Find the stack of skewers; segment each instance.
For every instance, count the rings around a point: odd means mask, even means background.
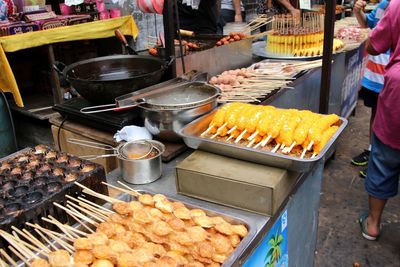
[[[302,158],[309,152],[310,158],[314,158],[320,153],[331,138],[339,128],[340,119],[336,114],[324,115],[318,114],[307,110],[285,109],[280,109],[270,106],[253,105],[249,104],[236,102],[224,105],[215,114],[208,127],[200,136],[204,137],[257,149],[268,150],[274,153],[278,152]]]
[[[301,62],[274,62],[268,61],[257,63],[248,68],[239,69],[226,71],[221,74],[210,79],[210,83],[220,88],[222,93],[219,102],[232,102],[236,101],[241,102],[259,102],[274,91],[283,88],[293,89],[288,85],[294,80],[294,76],[301,71],[307,70],[321,66],[322,62],[320,59],[315,61]]]
[[[30,228],[24,229],[19,229],[13,225],[11,234],[0,229],[0,236],[8,242],[8,253],[5,248],[0,248],[0,266],[18,266],[17,259],[29,266],[36,267],[66,267],[70,266],[81,267],[134,267],[175,266],[202,267],[206,266],[217,267],[221,265],[249,232],[244,225],[233,225],[220,216],[210,217],[202,209],[189,209],[183,203],[171,201],[165,196],[160,194],[153,195],[140,193],[120,182],[125,189],[102,182],[108,186],[132,196],[135,200],[127,202],[97,193],[81,184],[75,183],[83,189],[83,193],[100,199],[112,204],[112,209],[106,208],[89,201],[84,197],[65,196],[69,199],[66,206],[53,203],[59,208],[63,210],[81,225],[79,229],[60,222],[52,216],[43,217],[42,220],[56,227],[56,231],[47,229],[36,223],[25,223]]]
[[[322,55],[323,49],[323,45],[324,15],[316,12],[305,12],[300,19],[291,15],[275,15],[272,24],[272,30],[267,33],[267,43],[266,48],[269,53],[278,55],[299,57],[300,56],[309,57]],[[344,43],[336,38],[334,41],[333,48],[335,52],[344,47]]]

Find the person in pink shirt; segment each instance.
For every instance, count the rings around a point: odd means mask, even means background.
[[[382,212],[388,199],[397,195],[400,171],[400,29],[400,0],[391,0],[385,14],[371,34],[367,42],[367,52],[372,55],[377,55],[385,52],[390,49],[391,53],[389,62],[385,69],[384,82],[384,86],[379,96],[376,116],[374,120],[373,127],[372,149],[369,160],[366,180],[365,181],[365,188],[369,196],[369,210],[359,218],[362,234],[367,240],[375,240],[379,237]]]

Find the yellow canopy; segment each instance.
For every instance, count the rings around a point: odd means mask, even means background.
[[[139,31],[132,16],[123,17],[86,23],[40,31],[26,33],[2,37],[0,37],[0,89],[4,92],[11,92],[17,105],[20,107],[24,106],[15,78],[6,56],[5,52],[13,52],[24,49],[55,43],[80,40],[97,39],[110,37],[114,35],[114,30],[118,29],[125,35],[130,35],[136,38]]]

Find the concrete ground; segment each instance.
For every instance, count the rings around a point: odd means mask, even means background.
[[[317,247],[315,259],[315,266],[352,266],[357,262],[362,267],[400,267],[400,196],[390,199],[384,211],[381,236],[378,241],[368,241],[362,238],[360,228],[357,220],[360,214],[367,209],[367,195],[364,189],[364,179],[360,178],[358,172],[363,169],[350,164],[351,158],[366,148],[369,142],[368,135],[368,126],[370,111],[359,101],[355,117],[350,117],[348,126],[338,142],[335,159],[328,162],[325,167],[319,214],[319,223]]]

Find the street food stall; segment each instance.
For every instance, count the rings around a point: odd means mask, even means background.
[[[200,46],[212,41],[216,45],[185,53],[181,36],[175,46],[175,38],[168,38],[168,34],[175,31],[167,21],[165,48],[149,51],[154,55],[123,56],[124,62],[117,56],[82,61],[65,67],[61,72],[85,99],[58,104],[53,108],[61,114],[50,119],[56,148],[40,145],[24,149],[0,159],[0,245],[0,266],[160,266],[313,266],[316,242],[319,202],[324,165],[335,150],[335,143],[346,126],[348,113],[353,109],[351,102],[356,82],[331,78],[328,82],[320,79],[328,61],[333,76],[346,65],[355,72],[360,70],[353,56],[346,56],[344,41],[335,41],[333,61],[321,57],[327,51],[311,52],[315,41],[306,47],[302,41],[296,41],[296,35],[320,35],[324,33],[323,20],[334,20],[329,12],[332,6],[327,5],[327,16],[313,14],[305,15],[302,29],[288,16],[271,19],[276,31],[293,34],[281,40],[269,32],[269,41],[253,42],[254,36],[233,33],[226,36],[190,37],[188,41]],[[119,82],[126,79],[127,74],[134,76],[137,87],[124,84],[132,90],[114,95],[109,90],[121,87]],[[164,15],[172,10],[171,1],[164,2]],[[321,101],[326,95],[328,100],[321,112]],[[352,85],[352,90],[342,89],[342,83]],[[318,48],[329,38],[318,39]],[[319,89],[327,84],[333,89]],[[116,142],[115,136],[124,137]]]

